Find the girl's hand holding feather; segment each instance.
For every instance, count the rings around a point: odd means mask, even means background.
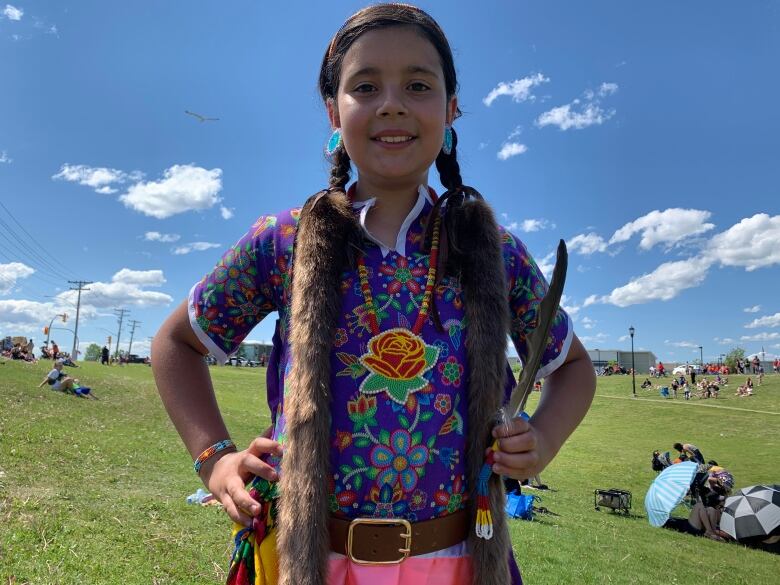
[[[493,437],[499,441],[499,450],[494,453],[494,460],[493,471],[498,474],[522,481],[539,474],[554,457],[554,453],[550,453],[542,435],[530,422],[518,417],[511,420],[508,425],[498,425],[493,430]]]

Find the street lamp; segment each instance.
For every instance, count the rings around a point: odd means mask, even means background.
[[[700,351],[700,364],[703,370],[704,367],[703,356],[703,348],[701,345],[697,347]]]
[[[630,325],[629,332],[631,339],[631,344],[632,366],[632,379],[633,397],[636,398],[635,370],[634,340],[635,328]]]

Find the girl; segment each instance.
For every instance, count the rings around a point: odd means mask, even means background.
[[[546,379],[545,390],[530,422],[518,418],[495,428],[495,416],[514,381],[506,373],[506,337],[509,332],[521,358],[527,358],[526,335],[536,327],[537,309],[548,286],[520,240],[497,226],[492,213],[475,190],[462,184],[457,158],[457,136],[452,124],[459,115],[456,76],[450,47],[438,24],[423,11],[409,5],[381,4],[358,11],[335,34],[323,58],[318,84],[334,131],[327,148],[333,163],[329,186],[300,208],[260,218],[177,308],[154,338],[154,371],[161,397],[206,486],[223,504],[229,517],[247,528],[235,534],[238,547],[228,582],[262,583],[347,585],[404,583],[505,585],[521,583],[504,518],[500,475],[521,479],[533,477],[547,466],[586,413],[595,389],[594,369],[565,312],[558,310],[537,377]],[[258,322],[273,310],[279,313],[274,353],[269,361],[268,397],[273,427],[240,452],[233,444],[218,410],[203,356],[209,353],[225,360]],[[492,438],[500,438],[486,499],[473,496]],[[493,538],[475,536],[477,505],[488,506],[493,518]],[[427,186],[429,168],[435,163],[446,191],[440,198]],[[279,493],[277,510],[270,512],[261,495]],[[353,166],[358,179],[347,189]]]

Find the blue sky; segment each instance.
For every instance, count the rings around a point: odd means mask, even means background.
[[[668,361],[693,360],[701,344],[707,361],[734,347],[780,355],[780,161],[777,60],[780,55],[780,5],[775,2],[433,2],[420,3],[441,23],[455,52],[463,117],[457,121],[462,175],[492,203],[498,215],[527,245],[541,266],[548,266],[558,238],[568,241],[571,257],[565,304],[574,316],[577,333],[590,349],[628,349],[628,326],[636,327],[635,343]],[[66,279],[95,281],[82,298],[81,343],[102,342],[117,329],[114,308],[129,308],[128,318],[138,320],[133,350],[144,354],[161,321],[260,214],[295,206],[325,184],[327,165],[321,153],[330,131],[316,88],[319,63],[332,34],[361,3],[167,2],[28,2],[0,3],[0,203],[0,335],[24,334],[42,341],[41,328],[58,312],[74,313]],[[269,340],[273,325],[270,317],[250,334],[250,339]],[[73,334],[54,329],[55,339],[69,351]],[[199,122],[184,109],[220,120]],[[130,330],[123,327],[123,350]]]

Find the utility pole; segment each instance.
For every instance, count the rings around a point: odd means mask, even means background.
[[[133,339],[135,330],[137,325],[141,323],[140,321],[135,320],[131,320],[132,325],[130,342],[129,344],[128,355],[131,354],[132,346]]]
[[[71,287],[71,290],[78,290],[78,293],[76,309],[76,317],[74,329],[74,337],[73,348],[71,352],[71,359],[75,362],[78,358],[78,330],[80,307],[80,299],[82,290],[88,291],[91,290],[83,286],[94,283],[91,281],[67,281],[73,285],[77,285],[78,288]]]
[[[125,315],[130,310],[126,309],[115,309],[114,311],[118,318],[118,329],[116,345],[115,354],[115,358],[118,358],[119,346],[120,339],[123,319]]]

